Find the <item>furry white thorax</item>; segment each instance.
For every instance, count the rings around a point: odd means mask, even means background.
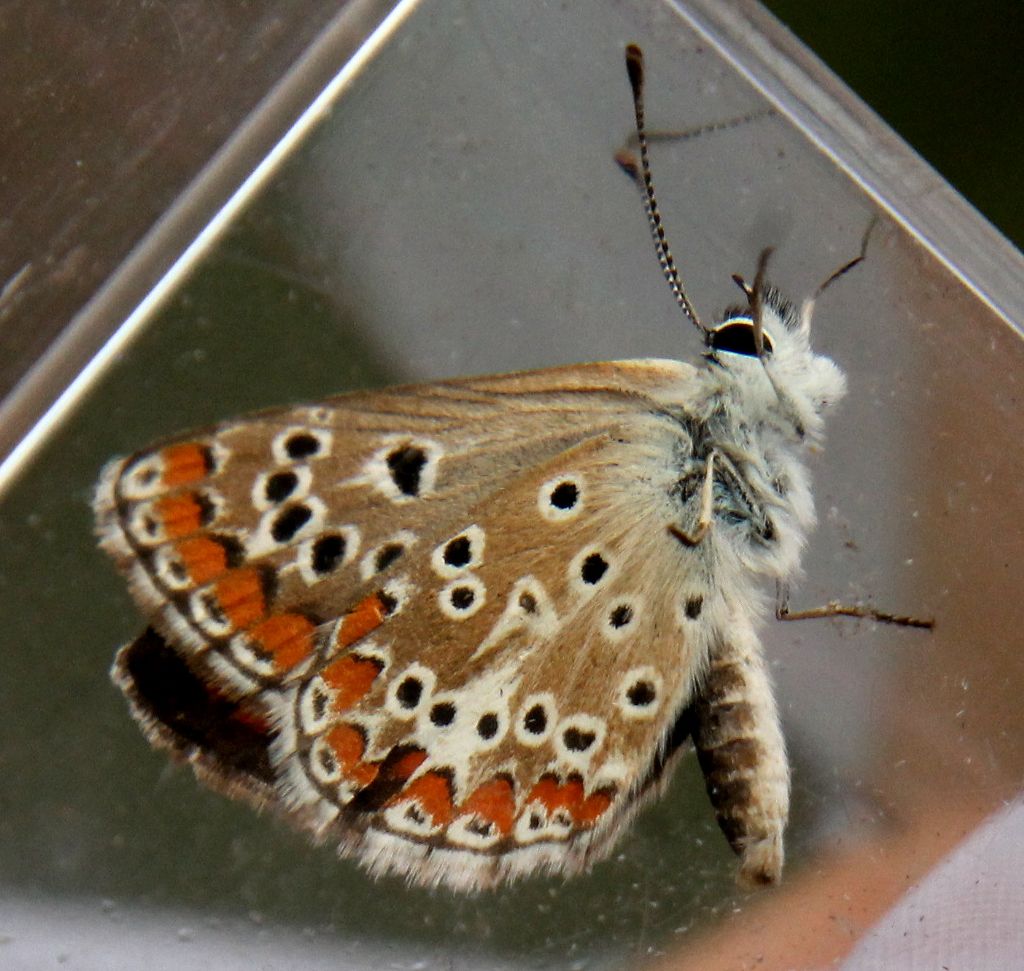
[[[699,439],[694,442],[695,471],[702,468],[712,450],[716,455],[715,527],[709,534],[718,577],[724,586],[742,586],[728,582],[737,569],[783,580],[796,573],[808,529],[816,522],[805,456],[824,436],[824,412],[845,394],[845,377],[831,359],[811,351],[808,320],[800,320],[774,291],[767,292],[763,308],[764,330],[772,349],[764,358],[711,348],[696,376],[697,392],[685,405]],[[769,533],[768,541],[752,541],[750,524],[730,526],[723,518],[731,503],[739,510],[754,510]],[[745,319],[747,314],[734,314],[730,320]]]

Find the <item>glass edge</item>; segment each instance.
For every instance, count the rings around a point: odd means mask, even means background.
[[[1024,336],[1024,256],[779,21],[768,10],[752,0],[671,0],[679,14],[780,110],[895,221],[980,300],[1019,333]]]
[[[339,93],[423,0],[349,0],[301,57],[274,86],[153,227],[0,404],[0,499],[29,464],[35,453],[61,424],[182,276],[215,241],[234,214],[270,176],[296,141],[318,121]]]

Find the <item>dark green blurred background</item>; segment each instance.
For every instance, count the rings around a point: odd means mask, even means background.
[[[937,0],[832,0],[826,3],[803,0],[766,0],[766,6],[779,18],[894,129],[1018,247],[1024,245],[1024,125],[1021,120],[1024,97],[1024,2],[1020,0],[984,0],[978,3]]]

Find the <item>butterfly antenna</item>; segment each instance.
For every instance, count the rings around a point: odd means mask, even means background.
[[[619,162],[636,181],[641,190],[660,266],[678,304],[691,323],[705,335],[709,332],[700,321],[695,309],[687,296],[680,276],[667,242],[660,213],[657,205],[650,168],[648,141],[645,128],[643,99],[644,69],[643,53],[639,46],[631,44],[626,47],[625,55],[627,70],[631,86],[635,113],[637,142],[640,155],[640,173],[636,171],[635,162],[620,156]]]
[[[878,217],[874,216],[869,223],[862,238],[860,251],[858,255],[831,273],[827,279],[819,285],[811,297],[807,298],[803,303],[800,314],[800,322],[801,328],[805,333],[809,331],[811,320],[816,302],[825,290],[848,272],[865,260],[870,237],[878,221]]]
[[[766,247],[761,253],[759,258],[753,286],[748,292],[753,325],[753,333],[755,348],[759,359],[764,360],[764,338],[763,313],[766,273],[769,260],[773,251],[772,247]],[[742,284],[745,291],[747,287]]]
[[[680,130],[647,130],[646,137],[649,145],[667,141],[680,142],[745,126],[752,123],[779,114],[774,108],[766,107],[738,116]],[[635,132],[628,137],[626,145],[627,149],[634,150],[638,148],[638,139]]]
[[[764,299],[767,287],[766,278],[768,264],[773,252],[773,247],[766,247],[760,254],[752,287],[747,285],[741,276],[734,274],[733,279],[748,296],[753,329],[753,337],[757,356],[780,404],[792,415],[795,427],[800,427],[801,423],[790,396],[767,367],[767,360],[764,343]]]

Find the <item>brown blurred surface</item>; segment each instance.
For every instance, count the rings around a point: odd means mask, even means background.
[[[176,0],[172,3],[105,0],[51,3],[16,0],[0,4],[0,199],[0,400],[10,391],[343,5],[300,0],[286,4],[263,0]]]

